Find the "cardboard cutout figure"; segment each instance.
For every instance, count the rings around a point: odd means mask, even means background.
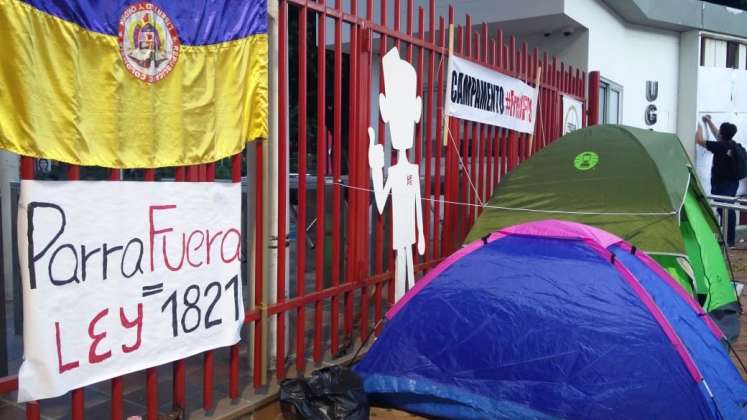
[[[420,120],[422,109],[422,100],[417,94],[417,79],[414,67],[400,58],[398,50],[395,46],[382,59],[382,70],[384,74],[385,93],[379,94],[379,105],[381,118],[389,127],[393,149],[397,150],[397,163],[387,169],[388,174],[385,184],[383,178],[384,156],[383,145],[376,143],[374,130],[370,126],[368,130],[370,143],[368,157],[371,170],[376,203],[379,213],[382,215],[388,196],[391,192],[392,198],[393,239],[392,246],[396,254],[395,277],[395,302],[405,294],[408,285],[414,284],[414,273],[412,247],[416,242],[416,227],[418,254],[423,255],[425,251],[425,242],[423,231],[419,169],[418,165],[408,161],[407,150],[412,148],[415,124]]]

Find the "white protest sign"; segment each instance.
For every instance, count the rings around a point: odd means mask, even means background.
[[[22,181],[19,208],[19,250],[23,288],[24,332],[24,360],[19,373],[19,402],[59,396],[73,389],[238,342],[244,315],[241,285],[241,188],[239,183],[90,182]]]
[[[534,133],[536,106],[536,89],[520,80],[489,69],[478,64],[451,55],[449,59],[447,85],[448,91],[445,110],[448,115],[462,119],[503,127],[530,134]]]
[[[570,97],[564,95],[562,98],[563,102],[563,136],[582,127],[582,121],[583,103]]]

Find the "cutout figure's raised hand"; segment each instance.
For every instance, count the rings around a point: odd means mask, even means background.
[[[425,249],[425,241],[424,236],[422,232],[419,232],[417,244],[418,255],[424,255]]]
[[[370,127],[368,128],[369,142],[370,140],[368,155],[369,165],[371,169],[378,170],[382,169],[384,165],[384,156],[383,145],[376,143],[374,130]]]

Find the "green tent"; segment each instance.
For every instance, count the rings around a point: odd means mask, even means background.
[[[556,219],[576,221],[595,226],[620,236],[650,254],[694,296],[720,325],[729,338],[735,338],[739,330],[739,309],[715,216],[708,203],[689,159],[678,138],[674,135],[615,125],[601,125],[578,130],[559,139],[513,170],[500,184],[495,194],[486,205],[467,238],[471,241],[503,227],[540,219]]]

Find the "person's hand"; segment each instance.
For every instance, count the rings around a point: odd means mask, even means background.
[[[711,119],[711,115],[709,114],[707,114],[703,116],[702,119],[704,123],[708,123]]]
[[[375,170],[383,168],[384,164],[384,156],[383,145],[376,143],[374,130],[370,127],[368,128],[369,142],[368,159],[370,168]]]
[[[424,255],[425,249],[425,241],[424,236],[422,232],[420,232],[418,238],[417,247],[419,256],[420,255]]]

